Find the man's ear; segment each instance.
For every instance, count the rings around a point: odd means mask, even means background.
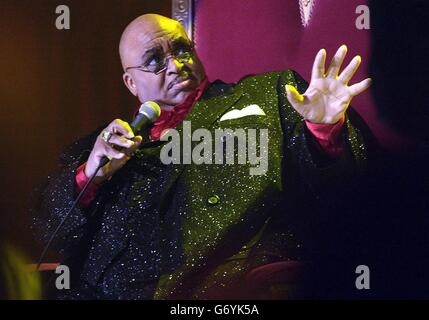
[[[137,88],[135,83],[131,74],[127,72],[126,71],[123,75],[123,79],[124,83],[131,93],[135,96],[137,96]]]

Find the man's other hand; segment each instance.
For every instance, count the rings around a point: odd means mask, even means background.
[[[326,49],[321,49],[317,54],[313,66],[310,84],[306,91],[302,96],[292,85],[286,85],[286,92],[289,101],[296,111],[304,117],[304,119],[313,123],[328,124],[335,124],[343,117],[353,97],[365,91],[371,85],[371,79],[368,78],[360,82],[350,86],[348,85],[351,79],[356,72],[361,62],[361,56],[355,56],[343,71],[340,74],[340,69],[346,55],[347,49],[346,45],[342,45],[335,54],[327,71],[325,73],[326,53]]]

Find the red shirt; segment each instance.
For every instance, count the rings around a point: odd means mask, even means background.
[[[175,128],[178,124],[182,122],[194,104],[198,101],[209,84],[208,80],[209,79],[205,78],[195,91],[193,91],[185,100],[185,101],[175,106],[171,111],[163,110],[162,111],[160,116],[153,126],[150,131],[150,138],[153,140],[158,140],[165,129]]]
[[[199,86],[181,103],[177,105],[170,111],[163,110],[160,116],[153,126],[150,131],[150,138],[153,140],[158,140],[162,132],[166,129],[174,128],[182,122],[193,106],[198,101],[209,84],[206,77]],[[340,142],[340,135],[344,122],[344,117],[337,124],[317,124],[305,121],[306,125],[309,130],[317,140],[321,148],[332,158],[337,158],[342,153],[342,146]],[[99,188],[99,184],[93,183],[87,188],[88,189],[79,202],[79,207],[87,207],[95,198]],[[84,172],[86,162],[77,169],[75,180],[77,193],[81,191],[88,180]]]

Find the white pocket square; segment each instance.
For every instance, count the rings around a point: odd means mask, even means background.
[[[247,106],[244,108],[239,110],[237,109],[232,110],[226,113],[221,117],[219,121],[221,121],[235,119],[241,118],[246,116],[255,115],[265,116],[266,115],[264,111],[257,105],[256,104],[252,104],[252,105]]]

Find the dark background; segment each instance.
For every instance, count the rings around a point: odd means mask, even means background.
[[[122,82],[122,71],[117,48],[122,31],[130,21],[142,14],[151,12],[171,16],[171,0],[148,1],[140,0],[120,0],[100,1],[2,0],[0,4],[0,131],[2,155],[0,159],[0,237],[22,249],[33,261],[40,253],[40,245],[35,243],[29,230],[30,217],[26,209],[29,195],[35,185],[42,182],[56,167],[59,152],[63,146],[86,134],[99,126],[116,118],[127,119],[139,103],[128,91]],[[55,26],[55,8],[60,4],[68,5],[70,9],[71,30],[58,30]]]

